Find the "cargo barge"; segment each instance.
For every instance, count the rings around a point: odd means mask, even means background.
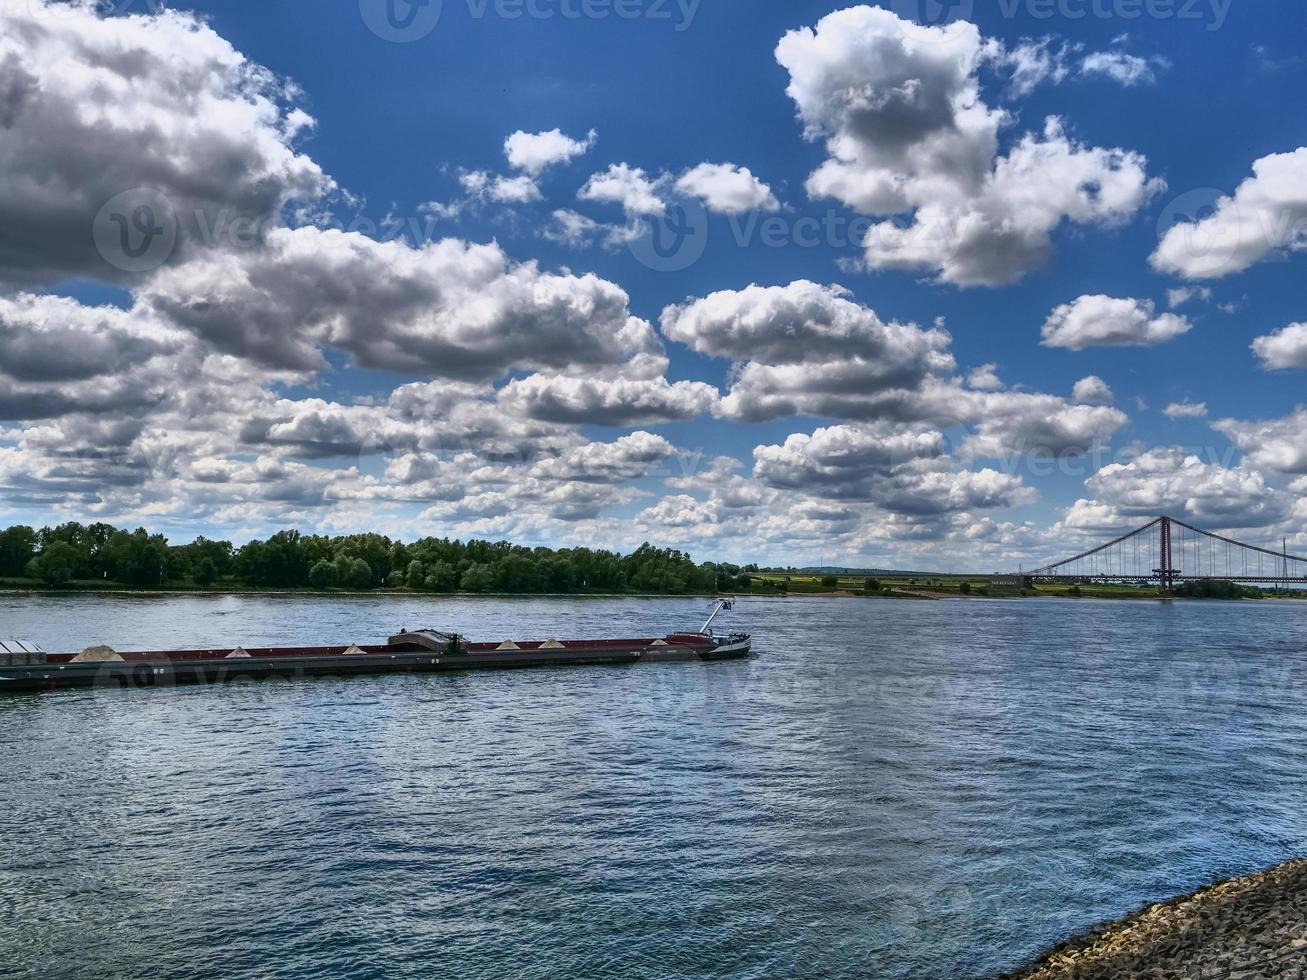
[[[736,660],[750,656],[752,640],[746,632],[717,636],[709,629],[713,618],[730,603],[722,602],[699,633],[673,633],[661,638],[471,642],[461,636],[428,629],[399,632],[382,645],[356,646],[216,649],[119,652],[104,646],[87,648],[79,653],[46,653],[29,643],[0,642],[0,693],[45,691],[82,687],[145,687],[223,683],[240,679],[303,678],[568,666],[608,666],[653,663]]]

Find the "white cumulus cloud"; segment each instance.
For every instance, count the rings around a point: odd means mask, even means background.
[[[650,324],[631,315],[625,290],[597,276],[547,273],[532,262],[514,263],[497,244],[476,245],[449,238],[416,248],[401,241],[379,242],[357,233],[304,228],[271,231],[264,248],[219,254],[165,271],[137,295],[141,309],[203,337],[222,351],[250,358],[277,369],[314,370],[322,366],[321,346],[343,350],[364,366],[466,379],[489,379],[513,369],[560,369],[579,364],[620,364],[641,353],[661,353]]]
[[[1212,423],[1212,427],[1226,436],[1245,455],[1247,464],[1260,470],[1297,475],[1307,474],[1307,408],[1300,406],[1285,417],[1263,421],[1248,421],[1233,419],[1221,419]]]
[[[578,193],[578,198],[582,200],[620,205],[628,216],[660,216],[666,211],[666,205],[659,193],[662,180],[652,179],[643,169],[622,163],[612,165],[605,171],[593,174]]]
[[[510,165],[532,177],[536,177],[552,166],[566,163],[590,150],[598,137],[592,129],[584,140],[570,138],[557,129],[533,133],[518,130],[506,138],[504,146],[505,155]]]
[[[681,381],[673,383],[662,377],[607,377],[535,374],[524,379],[511,381],[499,395],[499,404],[510,413],[547,422],[623,426],[690,420],[714,408],[719,398],[717,388],[698,382]]]
[[[1073,390],[1073,398],[1078,402],[1084,404],[1110,405],[1115,399],[1111,388],[1103,379],[1095,375],[1090,375],[1077,382]]]
[[[1186,401],[1169,404],[1162,413],[1172,420],[1205,418],[1209,412],[1206,403],[1197,403]]]
[[[1047,260],[1052,251],[1051,233],[1063,222],[1110,226],[1129,220],[1163,184],[1147,176],[1147,161],[1134,151],[1083,146],[1069,137],[1061,120],[1049,117],[1041,133],[1026,133],[1006,155],[999,153],[999,134],[1009,115],[985,104],[980,94],[978,67],[994,53],[975,26],[962,20],[940,28],[916,26],[879,7],[857,6],[827,15],[814,27],[789,32],[779,43],[775,57],[791,73],[788,90],[810,139],[824,139],[830,157],[809,178],[807,188],[811,198],[834,198],[868,215],[911,217],[911,221],[881,221],[866,234],[864,259],[868,267],[930,271],[942,281],[963,285],[1000,285],[1014,282]]]
[[[975,368],[968,374],[967,383],[971,388],[983,391],[996,391],[1004,388],[1004,384],[997,372],[997,365],[993,363],[986,363]]]
[[[542,196],[538,186],[530,176],[522,175],[512,177],[493,174],[483,171],[465,171],[460,176],[460,182],[470,198],[508,204],[524,204],[540,200]]]
[[[1019,477],[987,469],[976,471],[958,470],[948,454],[946,441],[940,432],[918,427],[878,423],[867,425],[840,425],[816,430],[811,436],[799,432],[788,437],[783,445],[758,446],[755,450],[755,476],[769,488],[817,495],[826,500],[833,499],[870,502],[898,513],[925,515],[976,508],[1010,507],[1030,502],[1035,496]]]
[[[675,187],[682,194],[699,198],[709,210],[725,214],[739,214],[751,211],[776,211],[781,206],[772,191],[747,168],[729,163],[702,163],[683,174],[677,181]]]
[[[1196,522],[1201,526],[1221,528],[1257,527],[1285,518],[1291,505],[1286,495],[1270,486],[1259,472],[1245,467],[1226,467],[1178,449],[1155,448],[1126,463],[1107,464],[1085,483],[1094,498],[1077,502],[1068,514],[1067,524],[1093,527],[1122,526],[1151,519],[1163,514]]]
[[[1149,347],[1164,343],[1188,332],[1193,326],[1186,317],[1171,313],[1157,314],[1153,301],[1098,295],[1083,295],[1071,303],[1062,305],[1053,310],[1042,328],[1043,345],[1078,351],[1093,347]]]
[[[0,5],[0,275],[12,282],[39,284],[75,276],[120,280],[134,278],[137,270],[114,263],[113,235],[135,235],[132,224],[148,205],[151,240],[169,244],[157,260],[180,259],[236,226],[257,232],[278,222],[282,210],[291,200],[314,201],[334,189],[334,183],[313,160],[293,148],[297,135],[312,127],[311,117],[287,102],[288,84],[246,58],[195,14],[173,11],[101,17],[93,4],[31,0]],[[108,237],[110,255],[96,249]]]
[[[804,415],[860,421],[924,422],[943,428],[959,424],[975,427],[966,447],[971,454],[993,459],[1015,453],[1075,454],[1107,440],[1128,421],[1123,412],[1108,406],[1075,405],[1055,395],[966,387],[953,375],[956,368],[947,331],[883,321],[874,311],[853,301],[846,289],[799,280],[784,286],[756,286],[720,292],[666,308],[660,318],[663,335],[705,354],[733,360],[730,389],[716,411],[726,418],[757,421]]]
[[[1253,163],[1253,176],[1242,182],[1233,195],[1219,197],[1211,214],[1189,221],[1181,221],[1169,228],[1149,261],[1155,269],[1190,279],[1220,278],[1244,270],[1273,253],[1298,251],[1307,246],[1307,146],[1291,152],[1266,156]]]
[[[1281,370],[1299,368],[1307,368],[1307,323],[1293,323],[1271,334],[1255,338],[1251,346],[1266,370]]]

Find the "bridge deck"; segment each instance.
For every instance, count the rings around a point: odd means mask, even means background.
[[[1286,539],[1280,552],[1247,543],[1164,516],[1094,548],[1027,573],[1026,578],[1043,583],[1139,582],[1156,583],[1166,590],[1181,582],[1229,582],[1274,585],[1307,585],[1307,558],[1289,554]]]

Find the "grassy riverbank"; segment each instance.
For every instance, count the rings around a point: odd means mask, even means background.
[[[890,598],[1037,598],[1155,600],[1161,595],[1158,587],[1111,583],[1053,584],[1028,584],[1023,587],[998,586],[989,575],[969,575],[871,576],[847,574],[801,574],[765,570],[754,574],[754,583],[760,582],[779,592],[795,595],[842,595]],[[1244,589],[1233,587],[1228,598],[1307,598],[1307,591]],[[1201,598],[1205,596],[1178,596],[1182,598]]]
[[[335,598],[376,597],[409,598],[418,596],[437,597],[463,597],[476,596],[500,598],[697,598],[697,593],[674,594],[636,591],[606,591],[509,593],[505,592],[467,592],[463,591],[432,593],[404,588],[380,588],[364,590],[341,588],[326,589],[252,586],[234,581],[201,587],[189,582],[166,582],[160,585],[139,586],[109,581],[77,581],[55,588],[33,579],[0,578],[0,594],[85,595],[143,596],[148,595],[237,596],[286,596]]]
[[[1033,966],[1006,975],[999,980],[1114,980],[1127,977],[1263,978],[1301,976],[1307,971],[1307,860],[1297,860],[1264,872],[1222,882],[1183,898],[1157,904],[1045,953]]]
[[[776,572],[754,573],[747,588],[736,588],[724,594],[792,598],[814,597],[923,600],[954,599],[1071,599],[1158,600],[1158,588],[1111,584],[1053,585],[1040,584],[1020,589],[994,586],[985,576],[937,576],[868,578],[864,576],[795,575]],[[683,598],[712,595],[711,590],[674,593],[633,590],[594,589],[563,592],[508,592],[492,590],[432,592],[400,586],[369,589],[257,586],[229,578],[203,586],[184,580],[168,581],[155,585],[135,585],[108,580],[73,580],[55,588],[34,578],[0,577],[0,592],[44,594],[162,595],[280,595],[337,597],[376,596],[407,597],[422,595],[559,598]],[[1245,597],[1307,599],[1307,592],[1286,590]]]

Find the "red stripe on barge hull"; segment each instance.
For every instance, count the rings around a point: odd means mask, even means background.
[[[750,640],[744,633],[721,639],[699,634],[677,634],[658,639],[519,641],[507,649],[496,643],[465,643],[461,638],[436,633],[402,634],[387,645],[314,647],[244,648],[243,656],[231,657],[232,649],[119,652],[101,650],[102,659],[77,662],[74,654],[47,654],[43,664],[0,668],[0,692],[31,691],[97,686],[141,687],[221,683],[240,678],[292,678],[507,669],[559,666],[599,666],[736,659],[750,656]]]
[[[695,641],[669,637],[631,640],[575,641],[561,641],[561,647],[545,647],[546,641],[516,641],[516,649],[502,650],[500,645],[492,642],[462,644],[460,650],[465,655],[484,653],[526,653],[548,650],[552,655],[589,651],[599,652],[617,650],[641,651],[661,644],[698,650],[710,650],[716,645],[702,638]],[[120,652],[124,662],[133,663],[212,661],[225,659],[235,648],[216,649]],[[351,646],[324,647],[243,648],[252,659],[267,659],[344,657]],[[373,655],[422,652],[423,648],[412,645],[372,645],[358,647],[362,654]],[[77,654],[47,654],[47,664],[71,664]]]

